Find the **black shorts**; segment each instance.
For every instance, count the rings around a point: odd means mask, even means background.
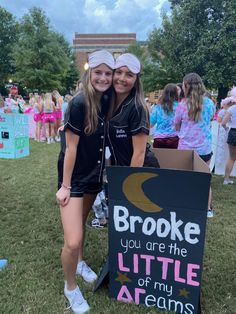
[[[102,183],[93,183],[77,182],[72,178],[70,194],[70,197],[83,197],[85,193],[86,194],[96,194],[102,191],[103,188]]]
[[[206,155],[199,155],[199,156],[204,162],[208,162],[211,158],[213,154],[212,152]]]
[[[72,177],[71,184],[70,197],[83,197],[85,193],[86,194],[96,194],[102,191],[103,188],[102,183],[88,183],[79,181]],[[62,182],[58,182],[58,190],[61,186]]]
[[[71,197],[83,197],[84,194],[96,194],[102,191],[103,188],[102,183],[84,182],[79,181],[76,177],[72,177],[71,182],[70,198]],[[59,190],[63,181],[63,171],[64,157],[64,153],[60,152],[57,165],[58,173],[58,190]]]
[[[236,128],[231,128],[229,131],[227,140],[227,144],[234,146],[236,146]]]

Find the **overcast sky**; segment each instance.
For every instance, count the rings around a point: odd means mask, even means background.
[[[170,6],[168,0],[0,0],[0,6],[4,8],[18,19],[28,12],[34,6],[39,7],[43,10],[50,21],[50,24],[57,32],[62,33],[71,44],[74,37],[74,32],[83,33],[118,33],[129,32],[136,33],[138,40],[145,40],[154,27],[159,27],[161,24],[161,14],[169,10]]]

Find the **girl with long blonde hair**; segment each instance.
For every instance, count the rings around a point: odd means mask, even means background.
[[[183,88],[185,96],[176,109],[175,114],[175,127],[178,132],[179,140],[178,149],[193,150],[209,165],[212,154],[212,144],[211,121],[213,119],[215,112],[215,106],[212,100],[205,96],[205,88],[201,77],[195,73],[189,73],[183,79]],[[213,217],[213,212],[211,208],[211,190],[210,193],[208,203],[208,217]]]
[[[109,102],[106,94],[111,86],[112,82],[112,76],[114,65],[114,58],[107,50],[101,50],[90,53],[88,62],[89,68],[86,73],[83,84],[85,91],[77,95],[70,101],[66,115],[64,128],[66,139],[66,146],[64,162],[64,167],[59,167],[59,189],[56,195],[57,200],[60,205],[61,220],[64,232],[64,244],[61,256],[65,280],[64,293],[69,302],[71,309],[76,313],[84,313],[89,310],[89,306],[86,300],[84,299],[76,281],[76,274],[80,275],[86,282],[93,282],[97,277],[96,273],[91,269],[83,259],[84,234],[86,219],[98,192],[102,191],[102,176],[105,163],[105,144],[106,116]]]
[[[45,94],[42,104],[43,106],[43,110],[42,121],[43,121],[45,126],[45,130],[47,142],[49,144],[50,144],[56,141],[54,139],[55,137],[55,133],[54,129],[55,123],[55,117],[54,115],[55,107],[54,103],[52,99],[52,94],[48,92],[48,93]]]

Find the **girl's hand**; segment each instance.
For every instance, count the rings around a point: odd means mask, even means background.
[[[63,125],[59,127],[57,132],[59,133],[59,131],[64,131],[64,125]]]
[[[223,126],[224,129],[227,133],[229,131],[229,127],[225,126]]]
[[[68,189],[62,186],[57,192],[56,195],[57,202],[58,202],[61,207],[62,205],[62,207],[67,205],[69,201],[70,197],[70,189]]]

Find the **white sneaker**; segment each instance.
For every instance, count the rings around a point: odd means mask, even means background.
[[[229,185],[234,183],[234,181],[229,179],[224,179],[223,185]]]
[[[77,266],[76,273],[78,275],[82,276],[82,277],[86,282],[90,283],[94,282],[97,278],[97,274],[87,265],[85,261],[80,261]]]
[[[59,136],[56,136],[55,139],[56,142],[60,142],[61,141]]]
[[[55,143],[55,141],[52,137],[50,141],[51,143]]]
[[[211,218],[215,216],[214,215],[213,209],[208,209],[207,214],[207,218]]]
[[[89,311],[90,309],[90,308],[86,300],[84,299],[79,287],[78,286],[73,290],[71,290],[71,291],[67,289],[67,285],[65,281],[64,292],[65,296],[68,300],[70,305],[69,306],[67,309],[72,309],[74,313],[79,314],[83,314]]]
[[[51,138],[49,138],[51,137],[47,138],[47,144],[50,144],[51,142]]]

